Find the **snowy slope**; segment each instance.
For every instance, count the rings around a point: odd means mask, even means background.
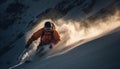
[[[79,46],[75,48],[67,53],[57,56],[49,58],[47,58],[43,60],[39,60],[35,62],[32,63],[32,62],[29,64],[25,64],[20,66],[14,69],[120,69],[120,58],[119,60],[120,56],[120,49],[119,51],[120,47],[120,36],[119,38],[120,32],[120,28],[118,28],[119,31],[113,33],[105,36],[101,38],[91,41],[85,44]]]
[[[17,20],[13,23],[8,23],[11,22],[6,19],[2,21],[0,21],[1,22],[0,27],[1,25],[0,32],[0,69],[5,69],[17,63],[16,59],[24,49],[24,45],[26,44],[26,41],[32,34],[33,33],[41,27],[42,27],[41,24],[45,21],[49,19],[54,21],[56,23],[57,29],[61,36],[62,36],[62,40],[58,45],[58,46],[53,49],[49,54],[49,55],[53,54],[52,55],[63,53],[61,54],[65,53],[81,44],[85,43],[86,42],[97,38],[102,36],[106,34],[112,30],[120,26],[119,20],[115,19],[112,18],[114,18],[115,17],[111,17],[108,22],[103,23],[103,21],[97,22],[100,24],[98,25],[94,26],[94,23],[92,22],[86,23],[82,23],[81,20],[83,21],[88,18],[92,16],[94,16],[91,18],[95,18],[99,11],[104,8],[110,6],[108,5],[113,3],[113,0],[99,0],[101,1],[93,0],[52,0],[26,0],[22,1],[18,0],[18,2],[25,6],[24,7],[21,12],[23,13],[16,13],[10,13],[13,15],[7,14],[9,13],[4,12],[9,4],[14,3],[14,0],[10,0],[12,1],[7,1],[7,2],[0,5],[0,7],[2,10],[1,12],[0,10],[0,14],[6,14],[1,16],[0,17],[0,18],[4,18],[4,17],[8,16],[8,19],[9,20],[9,18],[13,18],[15,20]],[[105,23],[113,22],[110,24],[105,24]],[[91,28],[88,28],[89,25],[91,25]],[[80,40],[84,40],[85,38],[85,42]],[[96,22],[100,20],[95,20]],[[77,37],[72,37],[72,36],[76,36]],[[113,20],[111,22],[111,19],[113,19]],[[73,43],[78,42],[75,44]],[[5,6],[5,8],[2,7]],[[16,16],[17,19],[15,19]],[[8,25],[7,27],[5,26]],[[62,45],[63,47],[60,46]],[[77,28],[77,32],[76,30]]]

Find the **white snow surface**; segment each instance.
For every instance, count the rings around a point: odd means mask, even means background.
[[[120,32],[120,28],[118,29],[119,31],[113,33],[97,39],[86,43],[77,47],[73,49],[68,52],[61,55],[56,56],[52,57],[47,57],[41,60],[37,60],[32,62],[28,64],[24,64],[14,69],[118,69],[120,68],[119,63],[120,65],[120,54],[119,56],[120,52],[120,36],[119,38]]]

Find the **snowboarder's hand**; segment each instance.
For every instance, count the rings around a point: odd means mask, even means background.
[[[29,48],[29,44],[28,43],[25,47],[26,49]]]
[[[52,45],[51,43],[49,48],[52,49],[53,48]]]

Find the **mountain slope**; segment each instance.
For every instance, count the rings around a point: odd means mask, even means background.
[[[120,36],[119,38],[120,32],[120,28],[118,28],[119,31],[113,33],[100,38],[89,42],[85,44],[79,46],[74,49],[73,49],[67,53],[57,56],[49,58],[43,60],[39,60],[32,63],[32,61],[30,64],[26,65],[27,64],[18,67],[15,69],[118,69],[120,68],[119,63],[120,65],[120,54],[119,56],[120,52]]]

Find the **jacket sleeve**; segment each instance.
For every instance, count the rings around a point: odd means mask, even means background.
[[[60,36],[56,30],[55,29],[53,35],[54,37],[53,44],[57,44],[60,40]]]
[[[29,40],[28,39],[27,46],[28,46],[35,40],[39,38],[41,34],[43,29],[41,29],[39,30],[33,34]]]

